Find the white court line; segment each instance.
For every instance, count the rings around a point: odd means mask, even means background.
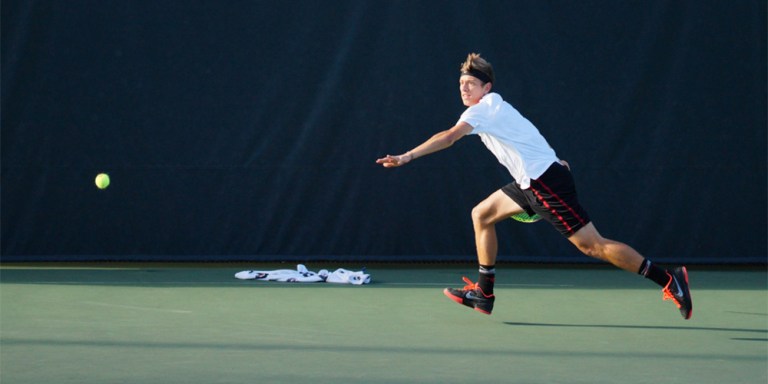
[[[212,285],[219,286],[223,285],[240,286],[247,284],[245,280],[237,280],[235,281],[207,282],[184,281],[134,281],[126,282],[104,281],[85,281],[81,282],[73,281],[26,281],[22,283],[25,284],[75,285],[134,285],[138,286],[157,285],[195,285],[199,286]],[[390,282],[378,282],[374,279],[370,285],[379,286],[410,286],[439,287],[456,286],[462,283],[448,283]],[[503,283],[496,283],[494,287],[527,288],[571,288],[577,286],[570,284],[525,284]],[[342,286],[351,284],[325,284],[321,282],[295,283],[272,282],[283,285],[307,286],[316,285],[325,285]],[[265,281],[259,280],[250,280],[250,282],[256,282],[265,283]],[[13,282],[2,284],[18,284]]]
[[[161,312],[165,312],[183,314],[190,314],[193,312],[186,310],[170,309],[156,308],[144,307],[125,305],[106,303],[97,302],[89,301],[83,301],[82,303],[91,305],[95,305],[107,307],[126,309],[148,311]]]
[[[571,287],[575,287],[575,285],[559,284],[525,284],[503,283],[497,283],[493,286],[498,287],[524,287],[547,288],[556,288]],[[386,282],[377,284],[375,285],[384,285],[417,286],[442,287],[449,286],[454,286],[461,285],[461,283],[398,283]],[[375,284],[375,280],[373,283],[371,284]]]

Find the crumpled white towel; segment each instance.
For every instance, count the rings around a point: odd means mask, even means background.
[[[361,285],[370,283],[371,279],[370,274],[367,274],[362,271],[352,271],[340,268],[339,268],[327,276],[326,282],[331,283],[351,284],[356,285]]]
[[[330,283],[360,285],[369,284],[371,280],[371,276],[364,271],[353,271],[340,268],[333,272],[323,269],[317,272],[310,271],[302,264],[298,264],[296,270],[283,269],[267,271],[249,270],[239,272],[235,274],[236,278],[244,280],[257,280],[268,281],[291,282],[326,282]]]
[[[235,274],[236,278],[244,280],[258,280],[269,281],[292,282],[318,282],[325,281],[327,274],[326,270],[326,276],[322,276],[315,272],[309,271],[307,269],[304,265],[299,264],[296,270],[283,269],[277,270],[266,271],[248,270],[239,272]]]

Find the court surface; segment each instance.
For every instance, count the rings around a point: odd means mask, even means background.
[[[452,302],[441,293],[445,286],[461,287],[463,274],[475,280],[477,268],[471,265],[368,265],[373,282],[366,286],[239,281],[232,276],[243,269],[294,268],[294,264],[98,264],[86,265],[4,264],[0,270],[0,383],[472,383],[768,383],[768,292],[764,267],[748,270],[689,267],[694,304],[693,318],[685,322],[672,302],[662,302],[660,289],[642,278],[611,268],[503,266],[497,267],[496,305],[492,316],[484,315]],[[306,264],[310,270],[342,268],[359,270],[360,264]]]

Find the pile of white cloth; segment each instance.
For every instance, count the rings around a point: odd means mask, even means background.
[[[366,274],[364,269],[361,271],[353,271],[340,268],[332,272],[324,269],[317,272],[309,271],[304,264],[298,264],[296,270],[283,269],[267,271],[251,270],[242,271],[235,274],[236,279],[288,282],[322,282],[344,284],[361,285],[370,283],[371,279],[370,274]]]

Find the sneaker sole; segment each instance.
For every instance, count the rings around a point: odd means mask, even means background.
[[[684,318],[687,320],[691,318],[693,309],[692,300],[690,293],[690,289],[688,275],[686,267],[683,266],[681,269],[684,277],[685,283],[687,288],[685,292],[686,296],[687,299],[690,304],[690,310]]]

